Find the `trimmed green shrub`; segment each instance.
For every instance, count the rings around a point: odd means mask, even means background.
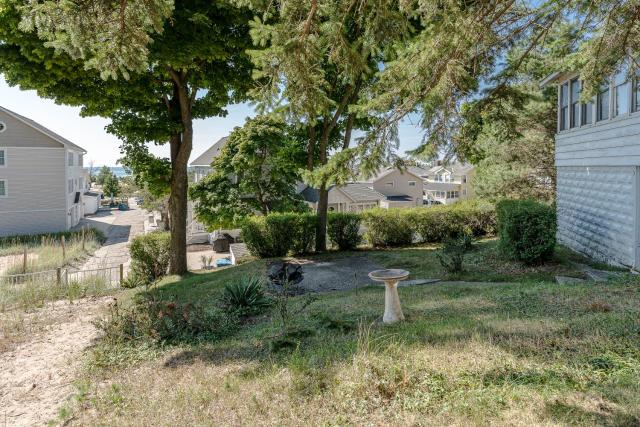
[[[361,239],[359,233],[361,218],[360,214],[352,213],[333,212],[328,214],[328,220],[327,229],[329,238],[332,244],[336,246],[341,250],[351,250],[356,248],[360,242]]]
[[[249,218],[242,224],[242,237],[250,252],[254,255],[262,258],[286,256],[290,252],[297,254],[311,252],[314,246],[317,221],[317,215],[306,213],[275,213],[265,216],[257,216]]]
[[[293,224],[290,235],[284,235],[289,239],[291,239],[291,251],[295,254],[301,254],[314,252],[315,246],[315,238],[318,221],[317,215],[312,213],[303,213],[299,214],[288,214],[293,216],[292,220]]]
[[[433,243],[442,242],[447,238],[460,236],[465,233],[469,233],[474,237],[478,237],[495,234],[496,223],[495,208],[491,203],[474,200],[472,201],[464,201],[449,205],[434,206],[429,208],[415,208],[407,211],[410,225],[416,232],[421,243]]]
[[[407,210],[403,209],[387,209],[378,208],[365,211],[362,214],[362,220],[366,228],[365,237],[370,244],[375,247],[388,247],[403,246],[411,244],[413,240],[413,230],[408,220]]]
[[[154,232],[137,236],[132,240],[129,251],[132,259],[131,268],[131,274],[138,279],[146,283],[151,283],[166,275],[169,266],[170,244],[170,234],[167,232]]]
[[[267,230],[265,217],[259,217],[250,217],[243,222],[241,228],[241,236],[248,249],[253,255],[261,258],[265,258],[273,256],[282,256],[286,254],[278,255],[273,253],[269,236]]]
[[[510,258],[529,264],[536,264],[552,258],[556,243],[556,213],[553,207],[531,200],[502,200],[496,207],[498,223],[499,246],[503,253]]]

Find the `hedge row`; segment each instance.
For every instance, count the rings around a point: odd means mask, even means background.
[[[450,237],[455,237],[465,232],[477,237],[496,234],[496,215],[494,205],[481,201],[463,201],[452,205],[444,205],[427,208],[421,207],[406,209],[373,209],[362,213],[363,224],[366,229],[365,238],[373,247],[382,247],[405,246],[414,243],[436,243],[441,242]]]
[[[454,237],[467,232],[477,237],[495,234],[496,224],[495,210],[492,204],[479,201],[464,201],[451,206],[421,207],[406,209],[371,209],[360,214],[352,213],[329,213],[327,231],[330,242],[341,251],[355,249],[361,241],[360,229],[362,225],[365,230],[364,237],[369,244],[375,247],[405,246],[415,243],[431,243],[440,242],[449,237]],[[312,252],[314,247],[315,230],[317,225],[317,218],[315,214],[278,213],[265,216],[249,218],[242,227],[242,236],[251,253],[260,257],[280,257],[291,253],[296,254]]]

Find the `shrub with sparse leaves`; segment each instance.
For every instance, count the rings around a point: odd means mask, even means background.
[[[151,283],[166,275],[169,266],[170,246],[170,234],[167,232],[154,232],[137,236],[132,241],[129,249],[132,261],[131,268],[131,274],[145,283]]]

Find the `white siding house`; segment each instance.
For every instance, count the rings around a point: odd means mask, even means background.
[[[556,84],[558,88],[558,129],[556,141],[558,240],[573,249],[603,261],[637,268],[640,264],[640,94],[637,78],[628,80],[626,72],[621,72],[603,85],[599,94],[592,101],[585,104],[580,102],[581,82],[577,74],[555,73],[543,81],[542,85]]]
[[[457,163],[438,165],[426,170],[417,167],[409,168],[415,173],[422,177],[424,185],[424,199],[427,204],[443,204],[447,205],[466,199],[473,198],[475,194],[472,183],[475,175],[475,169],[473,165]]]
[[[219,156],[226,145],[228,137],[223,137],[206,150],[189,164],[194,172],[194,182],[198,182],[211,173],[213,169],[211,165],[215,158]],[[205,226],[196,220],[194,209],[194,202],[189,200],[187,210],[187,239],[189,244],[202,243],[209,241],[209,234]]]
[[[0,106],[0,236],[53,232],[67,230],[76,225],[83,216],[82,193],[85,188],[83,162],[85,150],[29,119]]]

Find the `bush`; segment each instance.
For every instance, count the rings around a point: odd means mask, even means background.
[[[130,252],[132,260],[131,269],[131,273],[133,276],[147,284],[153,282],[166,275],[169,265],[170,243],[170,234],[167,232],[154,232],[137,236],[131,241]]]
[[[238,314],[243,316],[257,314],[270,305],[271,301],[264,295],[263,281],[258,277],[242,277],[240,281],[231,283],[225,285],[222,297],[223,305],[226,311]]]
[[[128,308],[120,308],[117,303],[111,306],[107,318],[96,322],[96,327],[103,332],[103,341],[111,346],[124,343],[141,341],[162,342],[192,341],[199,339],[219,339],[229,335],[238,328],[238,318],[230,313],[226,313],[219,309],[206,309],[199,305],[185,304],[169,301],[157,301],[149,299],[145,299]]]
[[[292,222],[293,224],[292,232],[289,237],[291,240],[291,251],[295,254],[301,254],[313,252],[315,248],[315,240],[316,230],[318,222],[317,214],[307,213],[301,214],[288,214],[293,216]]]
[[[403,209],[387,209],[377,208],[366,211],[362,213],[362,220],[366,228],[365,237],[370,244],[375,247],[391,247],[408,245],[412,243],[413,239],[413,229],[410,225],[408,219],[407,210]]]
[[[495,234],[496,222],[495,209],[492,204],[481,201],[464,201],[449,205],[444,205],[427,208],[419,208],[411,209],[408,213],[410,226],[414,229],[421,243],[433,243],[442,242],[449,238],[460,236],[465,233],[469,233],[474,237],[478,237]]]
[[[463,264],[465,255],[472,247],[472,243],[473,239],[471,235],[472,234],[464,233],[456,237],[449,237],[444,240],[442,247],[436,254],[443,268],[449,273],[457,273],[463,271]]]
[[[266,216],[258,216],[249,218],[242,224],[242,237],[250,252],[254,255],[262,258],[286,256],[290,252],[295,254],[312,252],[315,241],[315,235],[317,223],[317,215],[307,213],[274,213]]]
[[[356,248],[360,242],[359,227],[360,229],[361,216],[354,213],[341,213],[333,212],[328,214],[328,220],[327,229],[329,238],[332,244],[336,246],[341,250],[351,250]]]
[[[531,200],[503,200],[496,207],[498,222],[499,246],[503,253],[510,258],[529,264],[536,264],[552,258],[556,243],[556,213],[553,207]]]

